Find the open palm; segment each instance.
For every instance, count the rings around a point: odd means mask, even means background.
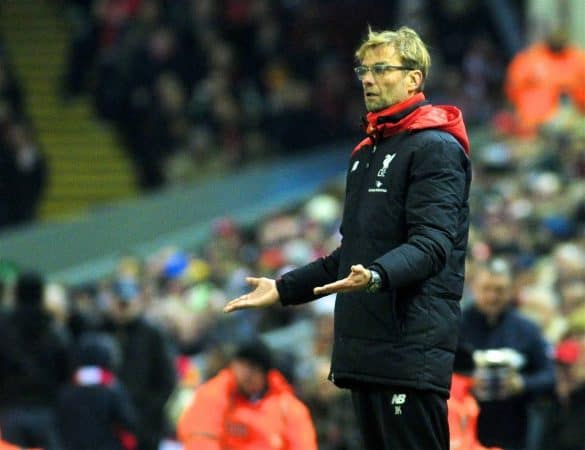
[[[278,302],[279,298],[275,280],[267,278],[259,278],[247,277],[246,282],[254,289],[250,292],[230,301],[224,308],[223,311],[227,313],[241,309],[268,307]]]

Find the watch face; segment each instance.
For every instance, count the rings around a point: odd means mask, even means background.
[[[371,278],[365,290],[369,293],[374,293],[378,292],[381,286],[381,278],[379,274],[375,271],[371,270]]]

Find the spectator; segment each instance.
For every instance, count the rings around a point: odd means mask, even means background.
[[[555,382],[553,365],[541,332],[532,322],[518,314],[510,303],[512,277],[506,261],[495,259],[479,267],[474,275],[473,284],[474,303],[462,313],[460,339],[469,342],[476,352],[474,356],[476,367],[474,375],[474,392],[479,402],[478,432],[479,440],[484,446],[498,446],[508,449],[522,449],[528,445],[529,425],[529,410],[539,396],[551,393]]]
[[[559,405],[553,420],[550,447],[556,450],[582,450],[585,439],[585,430],[583,426],[585,422],[585,328],[576,328],[568,333],[567,337],[557,345],[555,353],[558,377],[557,391],[559,396]]]
[[[179,421],[178,434],[186,450],[220,450],[226,448],[232,448],[240,450],[265,450],[276,448],[287,450],[317,450],[316,435],[308,409],[296,398],[291,387],[280,372],[273,368],[271,351],[258,339],[239,347],[232,359],[229,366],[197,389],[194,399]]]
[[[57,437],[54,431],[54,411],[56,397],[69,372],[69,358],[68,343],[63,330],[58,328],[43,309],[43,281],[37,274],[21,274],[17,282],[15,309],[2,319],[0,325],[0,427],[3,431],[4,438],[22,446],[38,446],[48,450],[58,449]]]
[[[136,426],[136,411],[125,388],[117,379],[114,372],[118,363],[114,343],[108,335],[88,334],[81,337],[74,356],[72,383],[64,387],[60,393],[58,403],[58,424],[62,445],[65,450],[133,450],[137,447],[134,432]]]
[[[537,128],[551,120],[557,111],[563,98],[570,100],[576,108],[585,114],[585,57],[585,51],[569,43],[569,38],[565,30],[558,28],[551,30],[544,40],[536,43],[517,54],[510,63],[507,73],[505,90],[508,97],[514,107],[521,130],[528,132],[534,132]]]
[[[139,288],[134,280],[129,278],[116,280],[109,314],[111,331],[121,349],[121,364],[119,372],[120,380],[127,388],[138,413],[137,428],[138,450],[157,450],[160,442],[168,432],[164,411],[164,406],[175,386],[176,376],[172,352],[166,335],[155,325],[145,319]]]

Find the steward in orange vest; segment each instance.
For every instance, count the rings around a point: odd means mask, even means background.
[[[184,450],[317,450],[316,434],[309,411],[303,403],[294,395],[293,390],[279,371],[271,369],[269,351],[264,344],[257,342],[240,348],[229,366],[197,389],[192,402],[180,417],[178,427],[178,436],[184,446]]]
[[[562,31],[556,31],[549,34],[545,41],[536,43],[516,55],[508,67],[505,86],[507,97],[514,106],[521,131],[528,133],[536,131],[540,125],[544,124],[555,116],[560,104],[560,100],[563,95],[570,99],[576,109],[585,115],[585,50],[569,45],[566,33]]]

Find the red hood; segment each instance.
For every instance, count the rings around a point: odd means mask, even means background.
[[[368,136],[355,147],[354,152],[366,145],[371,145],[379,139],[391,136],[401,132],[428,129],[437,129],[452,134],[463,147],[465,152],[469,157],[470,151],[469,141],[461,112],[457,107],[446,105],[434,106],[426,102],[424,93],[419,93],[402,102],[380,111],[366,114],[366,132]]]

